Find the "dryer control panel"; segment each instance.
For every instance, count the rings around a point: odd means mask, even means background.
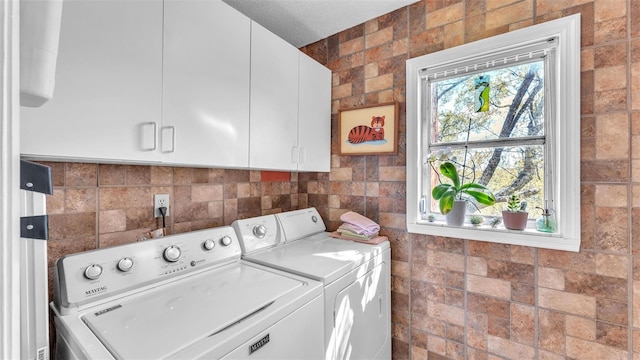
[[[252,218],[236,220],[232,224],[238,235],[243,255],[249,254],[253,252],[278,245],[284,242],[284,237],[276,218],[274,215],[267,215]]]
[[[313,208],[309,208],[280,213],[275,215],[281,227],[287,242],[296,240],[324,232],[326,227],[317,209]]]
[[[308,208],[270,215],[266,215],[247,219],[236,220],[232,224],[238,235],[243,255],[247,255],[257,251],[276,246],[320,233],[323,233],[326,229],[325,225],[318,211],[314,208]]]
[[[81,305],[125,292],[155,285],[160,282],[189,273],[206,270],[215,266],[240,260],[241,250],[234,228],[228,226],[179,234],[128,244],[68,255],[61,258],[56,262],[54,272],[55,290],[54,303],[62,313],[69,312]]]

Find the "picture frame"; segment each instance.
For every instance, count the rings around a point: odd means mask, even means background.
[[[338,110],[338,128],[339,150],[339,155],[397,155],[398,145],[398,102],[389,103],[379,104],[350,109]]]

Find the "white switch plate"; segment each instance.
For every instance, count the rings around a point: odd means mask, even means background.
[[[169,216],[169,194],[155,194],[154,197],[154,216],[155,218],[162,217],[162,215],[159,210],[160,207],[166,207],[166,211],[165,216]]]

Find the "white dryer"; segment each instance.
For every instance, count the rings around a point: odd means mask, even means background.
[[[324,355],[323,331],[307,324],[323,321],[322,283],[313,280],[241,260],[240,248],[235,231],[228,226],[187,233],[65,256],[55,263],[55,299],[52,304],[57,334],[56,359],[317,359]]]
[[[321,281],[324,285],[324,336],[326,360],[343,359],[365,360],[378,359],[391,359],[390,265],[390,247],[388,241],[373,245],[333,238],[328,233],[321,217],[315,208],[299,210],[235,221],[232,225],[238,234],[245,260]]]

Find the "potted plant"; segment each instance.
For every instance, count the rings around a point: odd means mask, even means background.
[[[502,223],[502,219],[499,217],[495,217],[491,219],[489,223],[491,227],[491,228],[495,228]]]
[[[512,230],[523,230],[527,227],[528,213],[526,210],[527,203],[521,200],[517,195],[513,194],[508,198],[507,205],[507,210],[503,210],[502,213],[503,221],[505,228]]]
[[[476,227],[481,226],[484,221],[484,217],[480,215],[472,215],[469,220],[472,225]]]
[[[436,174],[438,174],[438,184],[432,188],[432,198],[439,201],[439,208],[442,214],[446,216],[448,225],[461,226],[463,223],[467,205],[467,200],[472,199],[481,204],[489,206],[495,204],[495,197],[491,191],[485,186],[474,182],[474,178],[470,182],[465,182],[466,172],[466,150],[465,153],[465,158],[462,163],[458,163],[454,157],[451,157],[451,149],[447,148],[429,156],[428,161]],[[439,170],[439,174],[434,164],[436,161],[440,161]],[[450,180],[450,182],[443,182],[440,176],[441,175]],[[462,167],[462,177],[458,173],[457,166]],[[470,173],[475,173],[471,169]]]

